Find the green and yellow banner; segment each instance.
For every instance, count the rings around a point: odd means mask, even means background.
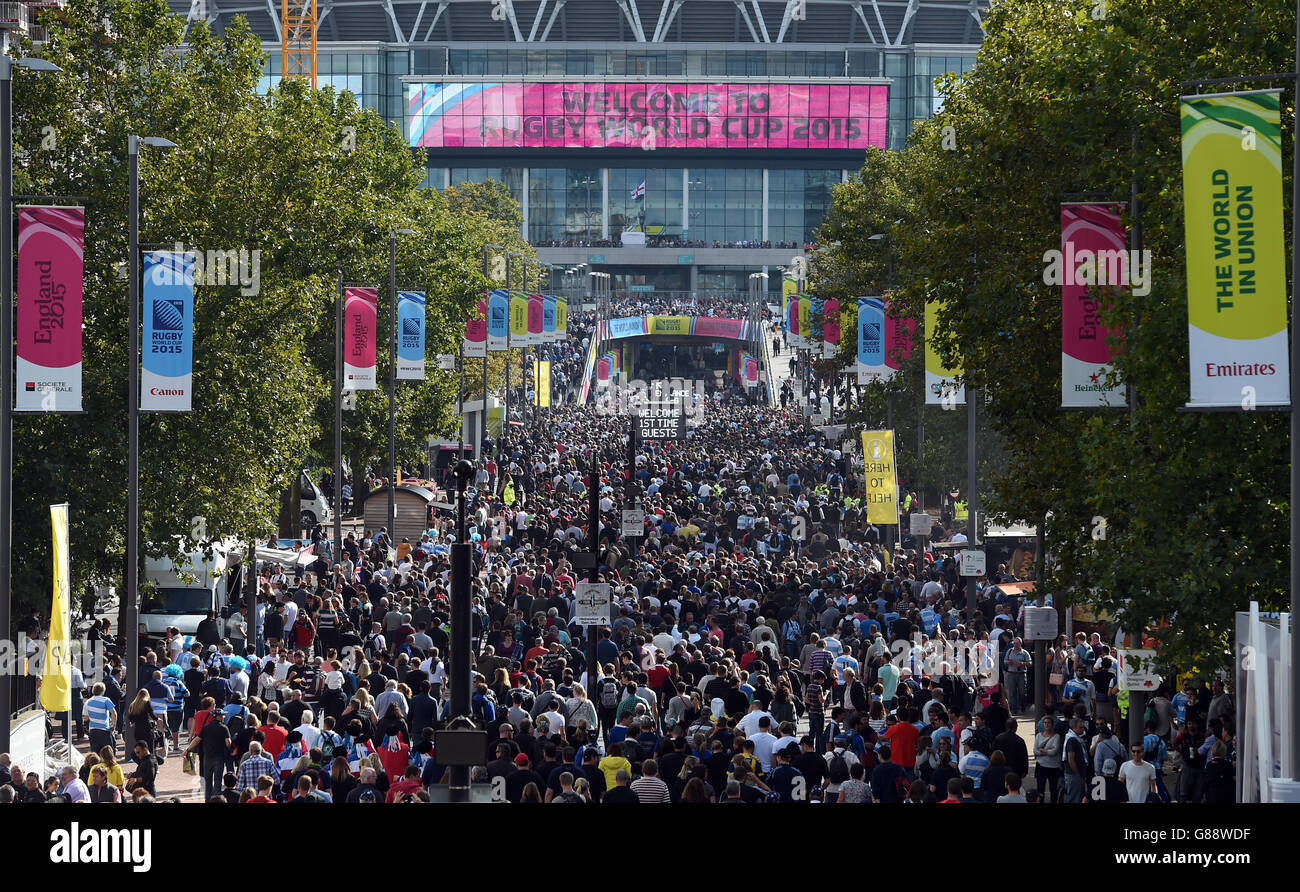
[[[862,435],[865,481],[865,499],[867,506],[869,524],[898,525],[897,481],[894,454],[893,430],[879,430],[875,431],[864,431]]]
[[[524,347],[529,345],[529,296],[520,292],[512,292],[510,296],[509,309],[509,347]]]
[[[1190,407],[1251,407],[1290,404],[1279,89],[1223,94],[1182,97],[1181,116],[1190,374]]]
[[[952,406],[965,404],[965,396],[964,383],[960,380],[964,372],[961,368],[946,368],[935,347],[935,335],[938,327],[937,316],[940,305],[939,301],[926,303],[924,340],[925,354],[925,404],[930,405],[939,405]]]

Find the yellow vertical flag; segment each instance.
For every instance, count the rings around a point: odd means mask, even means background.
[[[893,437],[893,430],[879,431],[863,431],[862,438],[865,478],[865,491],[869,524],[898,525],[898,509]]]
[[[538,396],[538,406],[545,408],[550,407],[550,368],[551,364],[550,361],[540,361],[538,364],[538,371],[536,379],[537,392]]]
[[[68,712],[71,708],[71,673],[69,627],[69,596],[68,504],[51,506],[53,575],[53,591],[49,634],[46,647],[45,663],[40,692],[41,705],[48,712]]]

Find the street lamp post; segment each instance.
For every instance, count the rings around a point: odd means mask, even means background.
[[[389,546],[396,549],[395,532],[396,517],[395,496],[396,457],[395,442],[395,401],[398,327],[397,314],[396,260],[397,235],[413,235],[415,231],[407,228],[400,228],[390,232],[389,245],[390,327],[389,346],[388,438],[388,511],[387,513]]]
[[[11,617],[12,476],[13,472],[12,437],[14,392],[13,343],[12,178],[12,78],[14,66],[40,71],[60,71],[53,63],[38,58],[15,58],[0,53],[0,214],[4,223],[0,227],[0,289],[5,307],[0,313],[0,351],[4,352],[0,364],[0,637],[9,638]],[[13,711],[11,680],[3,677],[0,681],[0,752],[10,748],[10,717]]]
[[[488,359],[490,351],[488,345],[487,325],[490,318],[491,289],[489,286],[489,294],[485,302],[485,310],[490,311],[485,317],[485,338],[482,375],[482,408],[478,433],[479,435],[475,450],[476,458],[485,458],[482,454],[486,434],[488,413]],[[484,245],[483,267],[484,275],[489,281],[490,286],[493,280],[492,269],[492,250],[501,251],[503,246],[493,244]]]
[[[129,177],[128,264],[129,307],[128,312],[129,347],[128,358],[128,494],[124,582],[128,628],[121,630],[126,640],[125,693],[128,698],[133,696],[139,688],[139,560],[138,553],[140,533],[139,524],[140,306],[139,257],[139,147],[143,145],[161,148],[173,148],[177,144],[164,138],[129,135],[128,142]]]

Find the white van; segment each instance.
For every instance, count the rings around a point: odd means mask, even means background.
[[[199,623],[212,611],[219,616],[238,575],[228,571],[238,566],[243,552],[241,545],[232,539],[213,544],[210,553],[199,550],[183,553],[175,563],[167,558],[145,558],[145,579],[149,590],[141,595],[140,632],[152,638],[162,638],[168,626],[174,626],[184,635],[195,635]]]
[[[300,474],[300,522],[303,528],[309,531],[318,523],[328,524],[333,522],[333,512],[332,507],[319,487],[312,482],[310,475],[303,470]]]

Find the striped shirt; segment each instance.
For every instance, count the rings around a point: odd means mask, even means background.
[[[90,698],[86,703],[84,710],[89,720],[89,727],[94,730],[111,730],[110,717],[111,713],[115,708],[115,704],[107,697],[101,695]]]
[[[671,799],[668,786],[659,778],[646,776],[632,782],[631,788],[636,795],[640,803],[669,803]]]

